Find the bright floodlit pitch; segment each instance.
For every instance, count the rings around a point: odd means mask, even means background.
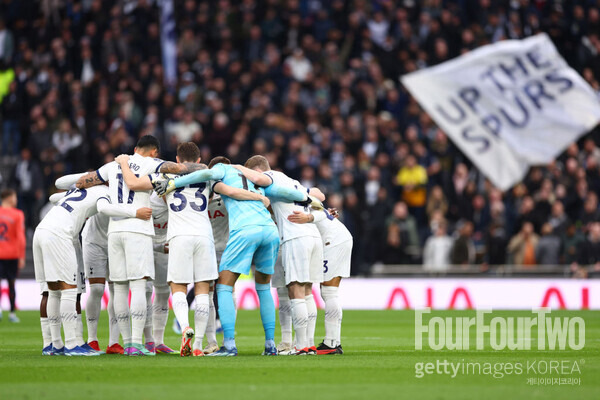
[[[342,338],[345,354],[341,356],[261,357],[263,338],[258,311],[242,311],[238,312],[237,334],[240,356],[229,358],[198,358],[161,355],[152,358],[111,355],[98,357],[55,357],[41,356],[41,338],[38,312],[20,312],[21,324],[10,324],[5,317],[0,324],[0,399],[130,399],[218,398],[223,399],[358,399],[381,400],[402,398],[413,399],[600,399],[600,311],[553,312],[553,317],[582,317],[586,323],[586,344],[582,351],[435,351],[414,349],[414,311],[344,311]],[[562,376],[581,379],[581,385],[531,385],[528,378],[561,378],[554,373],[542,374],[538,370],[496,378],[484,374],[463,376],[429,375],[419,379],[415,377],[415,363],[436,363],[445,362],[510,363],[540,361],[566,361],[579,364],[582,373]],[[178,349],[180,338],[170,330],[173,314],[171,313],[165,338],[167,345]],[[100,345],[106,347],[107,329],[107,314],[103,311],[99,326]],[[475,312],[463,311],[436,312],[437,316],[473,316]],[[316,338],[323,336],[323,314],[320,310]],[[509,316],[530,315],[530,312],[497,312],[493,314]]]

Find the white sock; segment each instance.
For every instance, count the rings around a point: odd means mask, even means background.
[[[85,309],[88,334],[88,343],[98,340],[97,334],[98,324],[101,308],[101,303],[104,292],[105,284],[94,283],[90,285],[89,295],[87,300]]]
[[[145,295],[146,303],[146,316],[144,328],[143,332],[144,338],[145,343],[155,342],[153,335],[152,300],[153,287],[151,283],[152,282],[148,282],[146,288],[146,297]]]
[[[174,313],[180,326],[182,331],[187,327],[189,327],[189,309],[185,292],[175,292],[172,296],[172,304]]]
[[[109,300],[107,306],[108,315],[109,319],[109,339],[108,346],[111,346],[119,342],[119,338],[120,332],[116,315],[114,308],[114,283],[110,282],[108,283],[109,291]]]
[[[279,320],[281,328],[281,333],[282,337],[281,341],[284,343],[292,344],[292,322],[291,305],[289,297],[287,288],[278,288],[277,290],[279,301]]]
[[[61,291],[59,290],[49,290],[49,295],[47,305],[47,312],[51,333],[52,343],[54,348],[59,349],[64,347],[63,341],[61,335],[61,317],[60,313]]]
[[[85,344],[85,342],[83,338],[83,323],[82,314],[78,313],[77,315],[76,324],[76,338],[77,346],[81,346]]]
[[[42,333],[43,343],[43,348],[45,348],[51,344],[52,344],[52,337],[50,329],[50,325],[49,321],[47,317],[40,317],[40,321]]]
[[[168,318],[169,306],[168,302],[170,294],[170,290],[168,286],[155,288],[155,296],[152,311],[153,309],[153,332],[156,345],[164,344],[164,334],[166,325]]]
[[[194,349],[202,349],[202,339],[205,333],[209,319],[210,309],[209,294],[200,294],[195,296],[194,324],[195,335],[196,335],[194,343]]]
[[[124,347],[128,347],[131,343],[132,335],[130,321],[130,314],[128,302],[129,302],[129,282],[120,282],[118,283],[114,283],[114,310],[117,320],[118,327],[123,339]]]
[[[291,304],[293,327],[296,334],[296,349],[302,349],[307,347],[307,335],[308,313],[305,299],[291,299]]]
[[[214,302],[214,293],[212,290],[209,294],[209,316],[205,334],[207,341],[208,346],[212,344],[217,344],[216,333],[216,312]],[[196,334],[196,338],[198,337]]]
[[[317,318],[317,307],[313,296],[312,294],[305,297],[308,315],[307,330],[307,335],[308,347],[312,347],[315,346],[314,338]]]
[[[132,332],[132,343],[143,344],[143,336],[146,319],[146,310],[147,306],[146,301],[146,279],[140,279],[138,280],[130,281],[131,300],[130,309]]]
[[[65,345],[67,349],[71,349],[79,345],[77,342],[77,313],[76,309],[77,295],[77,289],[67,289],[61,291],[60,308],[60,314],[64,331],[65,339]]]
[[[341,344],[341,327],[343,311],[338,299],[338,287],[330,286],[321,286],[321,295],[325,303],[325,338],[324,343],[331,348]]]

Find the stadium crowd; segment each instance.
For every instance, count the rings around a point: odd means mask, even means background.
[[[368,274],[373,263],[406,264],[422,263],[429,270],[444,270],[448,264],[537,264],[600,265],[600,219],[598,201],[600,190],[600,132],[598,128],[571,146],[551,165],[532,169],[524,181],[506,193],[493,188],[402,87],[398,78],[403,74],[446,61],[481,45],[547,32],[563,56],[596,91],[600,91],[600,1],[588,1],[498,0],[397,0],[331,0],[223,0],[217,1],[175,0],[177,43],[177,83],[166,84],[161,61],[159,8],[154,0],[81,0],[33,1],[5,0],[0,3],[0,87],[3,163],[15,166],[3,176],[2,185],[16,187],[29,229],[34,228],[57,176],[96,168],[121,153],[130,153],[137,138],[150,133],[161,140],[163,159],[174,159],[177,142],[193,141],[201,147],[203,160],[222,154],[239,164],[255,153],[265,155],[272,165],[309,186],[318,186],[328,195],[328,206],[339,208],[341,218],[355,238],[353,274]]]

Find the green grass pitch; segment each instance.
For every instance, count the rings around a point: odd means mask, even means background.
[[[245,399],[362,399],[381,400],[405,398],[410,399],[600,399],[600,313],[592,311],[576,312],[555,312],[553,316],[583,317],[586,323],[586,345],[581,351],[438,351],[414,349],[414,311],[345,311],[342,334],[345,354],[341,356],[275,357],[259,357],[264,342],[258,311],[239,311],[236,340],[241,354],[235,358],[183,358],[163,355],[150,358],[107,356],[89,358],[41,357],[41,339],[38,314],[34,312],[20,312],[21,324],[10,324],[5,317],[0,324],[0,399],[162,399],[192,398]],[[415,364],[421,362],[436,362],[436,360],[490,362],[525,362],[533,360],[559,360],[576,361],[580,364],[581,374],[570,375],[581,378],[581,385],[530,385],[526,380],[537,375],[512,375],[497,379],[486,375],[449,377],[442,375],[430,375],[419,379],[415,377]],[[166,344],[178,349],[179,337],[171,331],[172,316],[172,312],[167,327]],[[107,331],[107,314],[103,311],[100,323],[100,345],[106,347]],[[436,316],[473,316],[474,312],[464,311],[436,312]],[[316,336],[319,343],[323,333],[323,314],[320,310]],[[500,312],[506,316],[530,316],[528,312]],[[552,373],[542,377],[558,377]]]

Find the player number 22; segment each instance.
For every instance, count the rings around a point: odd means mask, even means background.
[[[190,188],[197,188],[197,191],[195,193],[195,198],[201,200],[201,204],[199,206],[196,202],[192,201],[189,202],[190,207],[195,211],[201,212],[205,210],[207,206],[207,201],[206,197],[202,193],[206,187],[206,183],[198,183],[189,185]],[[187,206],[188,202],[187,198],[181,193],[185,188],[178,188],[173,194],[174,197],[180,200],[180,204],[178,205],[170,204],[170,208],[175,212],[182,211]]]
[[[86,198],[87,194],[87,193],[86,189],[73,189],[68,191],[63,201],[60,205],[64,208],[70,213],[74,210],[72,206],[67,203],[69,202],[75,202],[80,201]],[[72,194],[77,194],[72,196],[71,197]]]

